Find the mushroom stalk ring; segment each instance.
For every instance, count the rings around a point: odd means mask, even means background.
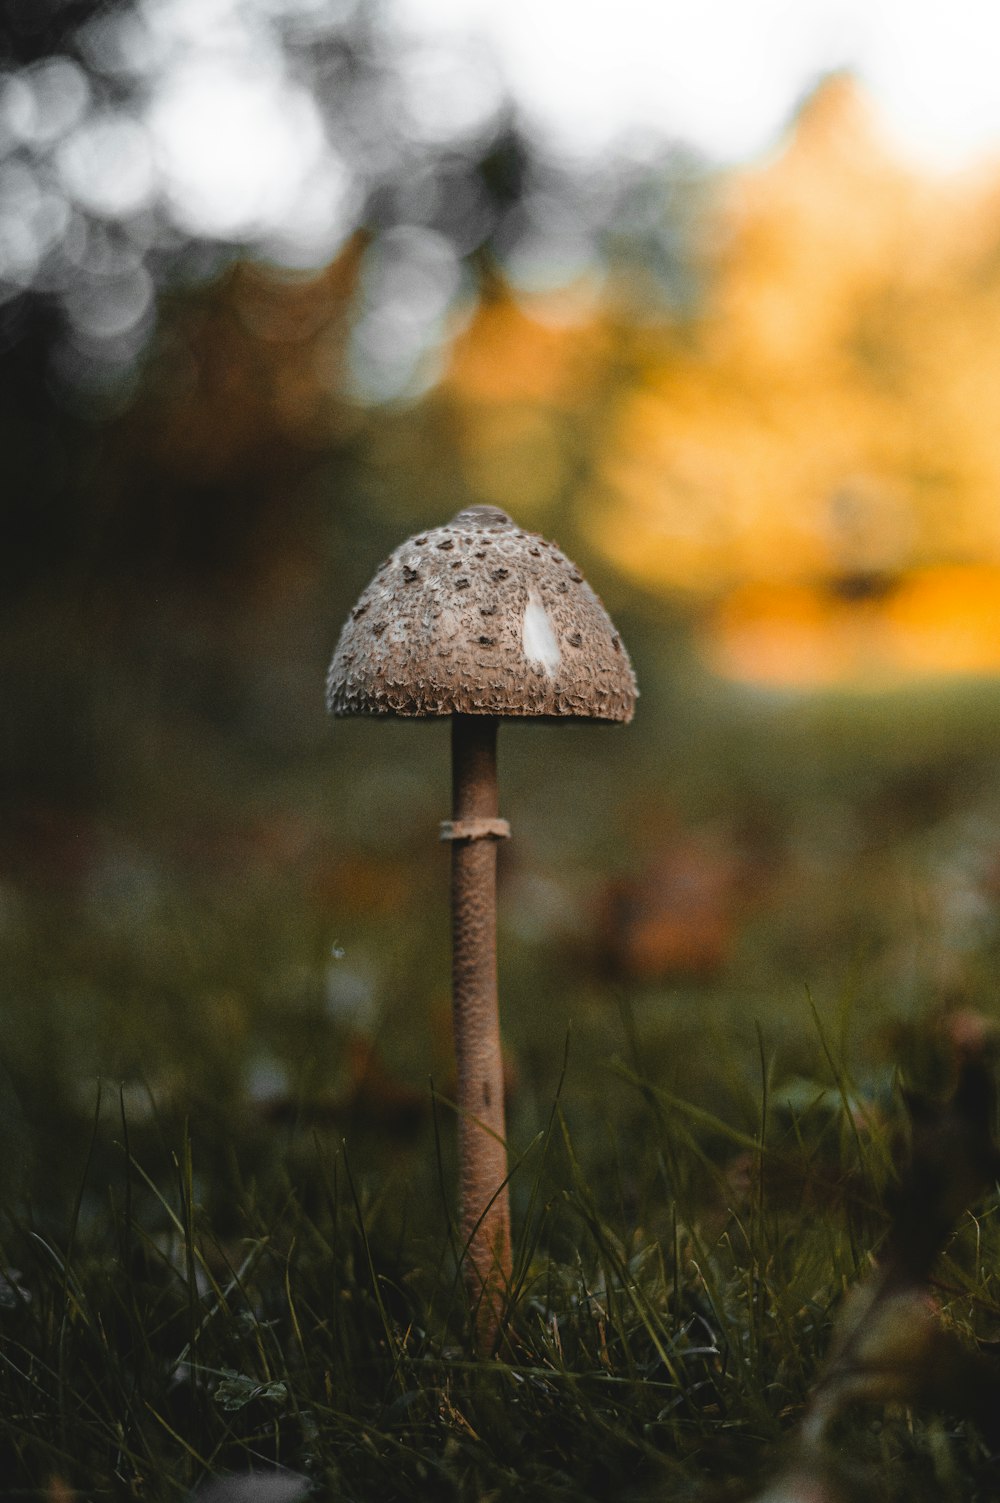
[[[472,818],[468,819],[442,821],[440,825],[440,841],[471,841],[483,839],[509,839],[512,832],[508,820],[497,818]]]

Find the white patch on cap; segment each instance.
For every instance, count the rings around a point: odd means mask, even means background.
[[[523,653],[529,663],[542,668],[549,677],[553,676],[558,668],[561,656],[559,646],[549,618],[543,605],[534,592],[529,592],[528,601],[525,611],[522,632]]]

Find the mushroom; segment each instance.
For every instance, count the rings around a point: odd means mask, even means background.
[[[496,970],[496,841],[510,836],[509,824],[498,817],[496,743],[499,718],[566,717],[628,723],[638,691],[627,651],[597,596],[555,544],[519,529],[502,510],[478,504],[459,512],[449,524],[412,536],[382,563],[341,632],[327,678],[327,705],[332,714],[452,718],[453,817],[441,825],[441,838],[452,845],[453,1020],[458,1076],[459,1225],[464,1245],[464,1278],[476,1316],[476,1344],[481,1351],[494,1350],[512,1272],[505,1121]]]

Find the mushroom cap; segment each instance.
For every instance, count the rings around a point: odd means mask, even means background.
[[[626,649],[596,594],[555,545],[518,528],[504,512],[492,506],[474,506],[459,512],[449,524],[410,537],[385,561],[359,599],[341,633],[327,676],[327,705],[334,715],[446,716],[457,713],[469,715],[571,717],[628,723],[639,691]]]

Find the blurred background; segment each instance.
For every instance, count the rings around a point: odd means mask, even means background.
[[[636,1060],[656,1082],[739,1117],[760,1085],[759,1029],[780,1081],[824,1074],[812,1009],[861,1075],[889,1071],[899,1030],[944,1005],[993,1003],[1000,864],[1000,106],[994,90],[1000,33],[988,7],[753,3],[488,6],[436,0],[3,0],[0,4],[0,683],[0,941],[3,983],[0,1103],[13,1185],[45,1192],[105,1081],[136,1123],[176,1109],[262,1143],[291,1120],[391,1155],[429,1131],[429,1082],[451,1090],[446,853],[436,836],[449,802],[448,726],[327,720],[323,676],[342,621],[381,558],[410,533],[487,502],[560,543],[601,595],[633,654],[643,696],[631,728],[507,726],[501,734],[502,806],[516,837],[501,853],[501,972],[517,1143],[530,1137],[556,1092],[569,1035],[568,1110],[621,1122],[609,1059]]]

